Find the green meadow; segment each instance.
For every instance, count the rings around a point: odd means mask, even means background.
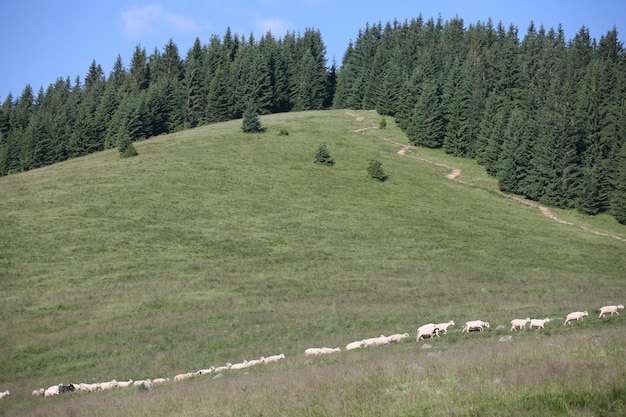
[[[443,151],[411,147],[403,156],[397,153],[408,140],[390,117],[385,131],[375,127],[381,116],[371,111],[336,110],[278,114],[260,117],[265,133],[244,134],[240,120],[201,127],[134,143],[138,156],[122,160],[115,149],[0,179],[0,391],[10,390],[11,395],[0,402],[0,416],[449,416],[621,416],[626,408],[626,314],[599,319],[600,306],[626,302],[626,228],[607,215],[588,217],[569,210],[551,210],[568,225],[554,221],[539,210],[497,193],[497,182],[473,161],[446,155]],[[164,377],[281,353],[287,357],[281,362],[161,385],[149,390],[129,388],[93,393],[67,393],[55,398],[31,397],[31,391],[57,384]],[[400,343],[346,352],[343,347],[354,340],[406,332],[412,336]],[[424,323],[455,320],[447,335],[416,343],[416,328]],[[552,318],[544,330],[509,331],[512,318]],[[304,357],[306,347],[342,347],[342,352],[325,357]],[[372,160],[379,160],[388,178],[384,183],[367,177],[367,168]],[[492,323],[485,332],[460,333],[465,321],[479,319]],[[314,164],[315,152],[324,143],[335,161],[334,167]],[[583,321],[563,326],[567,312],[589,310]],[[462,170],[455,180],[447,179],[452,167]]]

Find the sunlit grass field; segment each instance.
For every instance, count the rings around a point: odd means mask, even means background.
[[[626,228],[608,216],[586,217],[572,211],[552,210],[572,225],[560,224],[543,216],[540,211],[498,194],[495,181],[474,161],[454,158],[438,150],[412,148],[403,156],[396,153],[408,140],[388,117],[386,130],[370,128],[381,119],[375,112],[334,110],[262,116],[263,134],[243,134],[240,121],[216,124],[135,143],[139,156],[121,160],[116,149],[0,179],[0,391],[10,389],[11,395],[0,402],[0,414],[15,416],[162,416],[249,415],[322,416],[475,415],[479,416],[620,415],[626,407],[626,314],[599,320],[599,306],[626,302],[626,242],[587,232],[581,226],[626,239]],[[94,393],[71,393],[52,398],[31,397],[32,390],[57,384],[161,377],[281,353],[287,357],[278,363],[168,384],[149,390],[127,389]],[[368,337],[406,332],[412,337],[399,344],[339,353],[325,358],[306,358],[303,352],[308,347],[339,346]],[[455,320],[449,335],[416,344],[415,329],[424,323]],[[552,317],[545,330],[514,332],[512,341],[498,341],[510,334],[510,319]],[[485,333],[460,333],[465,320],[488,320],[492,325]],[[367,177],[366,169],[372,160],[379,160],[389,179],[383,183]],[[316,149],[325,143],[335,162],[333,167],[313,164]],[[588,309],[585,321],[563,326],[566,313]],[[446,178],[449,167],[460,167],[463,184]]]

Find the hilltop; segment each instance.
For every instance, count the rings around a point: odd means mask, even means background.
[[[544,415],[573,410],[614,414],[624,405],[623,363],[624,315],[600,320],[596,311],[601,305],[622,303],[626,297],[623,274],[626,228],[607,215],[587,217],[570,210],[552,210],[564,224],[498,192],[496,181],[472,160],[451,157],[440,150],[412,147],[390,117],[385,131],[374,127],[381,117],[373,111],[334,110],[276,114],[261,117],[264,134],[243,134],[238,120],[191,129],[135,143],[139,156],[122,160],[114,149],[0,179],[1,279],[3,288],[0,390],[11,389],[11,396],[0,403],[0,414],[15,415],[203,415],[285,414],[314,415],[498,414],[503,409],[518,415]],[[31,398],[31,390],[59,383],[137,379],[162,376],[283,352],[287,358],[275,366],[159,387],[149,391],[134,390],[65,395],[55,399]],[[354,339],[410,331],[412,338],[400,344],[313,360],[303,357],[306,347],[343,346]],[[423,323],[455,320],[449,335],[430,341],[430,350],[415,342],[415,328]],[[497,342],[509,332],[511,318],[552,318],[545,331],[516,333],[511,344]],[[474,319],[490,320],[492,329],[480,334],[460,334],[463,322]],[[380,160],[389,178],[383,183],[368,178],[366,168],[373,159]],[[325,144],[336,163],[332,168],[313,164],[318,145]],[[590,310],[584,321],[563,327],[564,315],[573,310]]]

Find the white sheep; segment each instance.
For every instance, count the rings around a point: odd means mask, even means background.
[[[213,372],[215,368],[216,367],[212,366],[209,368],[205,369],[201,369],[195,372],[196,375],[202,375],[209,374]]]
[[[323,348],[307,348],[305,351],[305,356],[317,356],[321,354],[321,349]]]
[[[391,338],[387,336],[382,335],[378,338],[377,345],[386,345],[390,343],[391,342]]]
[[[351,350],[358,349],[362,347],[364,343],[364,340],[359,340],[361,341],[356,341],[348,343],[345,348],[347,350]]]
[[[605,314],[611,313],[611,317],[614,314],[620,315],[619,314],[618,310],[624,309],[624,306],[621,304],[617,305],[614,305],[601,307],[600,310],[600,316],[598,317],[602,318]]]
[[[100,389],[104,391],[104,390],[108,390],[116,388],[118,383],[114,378],[113,380],[106,382],[100,383]]]
[[[240,363],[234,364],[229,368],[235,370],[242,369],[243,369],[247,367],[247,360],[244,360],[244,361]]]
[[[0,392],[0,400],[1,400],[10,395],[10,394],[9,390],[4,390],[6,391]]]
[[[100,389],[100,385],[96,383],[91,384],[89,383],[81,383],[79,384],[74,384],[76,391],[83,392],[92,392],[96,391]]]
[[[417,330],[416,342],[417,341],[418,341],[425,337],[425,336],[432,337],[435,335],[439,337],[438,333],[438,329],[434,323],[430,323],[420,326]]]
[[[481,332],[484,331],[484,327],[489,328],[489,323],[481,320],[472,320],[474,321],[470,321],[466,322],[465,326],[462,330],[462,332],[468,332],[472,330],[473,329],[479,329]]]
[[[147,389],[151,389],[153,386],[153,382],[149,379],[145,379],[147,380],[137,380],[133,382],[133,387],[142,387],[142,386]]]
[[[121,388],[125,388],[129,387],[133,384],[133,380],[131,379],[127,380],[129,381],[122,381],[117,383],[117,387]]]
[[[453,326],[455,325],[454,321],[450,320],[449,322],[445,323],[440,323],[435,325],[436,328],[438,333],[443,331],[443,334],[447,334],[447,331],[448,327]]]
[[[180,381],[185,380],[191,378],[196,375],[193,373],[189,372],[187,373],[179,374],[174,377],[174,381]]]
[[[51,386],[44,391],[44,397],[48,397],[57,396],[59,395],[59,389],[58,385],[53,385],[55,386]]]
[[[214,371],[216,373],[224,371],[230,369],[232,365],[231,363],[226,363],[225,365],[216,367]]]
[[[578,311],[570,313],[566,316],[566,320],[564,321],[564,325],[573,320],[577,321],[582,320],[584,316],[588,316],[588,312],[587,311],[583,311],[583,312]]]
[[[273,355],[265,358],[265,359],[264,363],[266,364],[270,363],[277,362],[282,359],[285,359],[285,355],[282,353],[278,355]]]
[[[549,318],[544,318],[546,319],[531,319],[530,323],[530,327],[531,329],[534,327],[541,328],[543,329],[545,324],[551,321]]]
[[[390,342],[400,342],[406,338],[408,338],[410,337],[408,333],[403,333],[405,334],[395,334],[387,337]]]
[[[249,367],[260,365],[265,363],[265,359],[264,357],[260,357],[259,359],[250,360],[246,362],[246,368]]]
[[[525,329],[527,323],[528,323],[532,320],[529,318],[525,318],[527,319],[515,319],[511,321],[511,326],[512,324],[511,331],[513,331],[518,329]]]
[[[32,392],[32,396],[40,396],[44,394],[45,390],[44,388],[39,388],[41,389],[35,390]]]
[[[73,384],[75,388],[75,391],[80,392],[87,392],[87,385],[89,384],[83,383],[75,383],[77,384]]]
[[[364,347],[377,346],[383,344],[387,344],[388,342],[386,336],[382,335],[381,336],[365,339],[362,341]]]
[[[323,347],[321,351],[321,354],[326,355],[336,353],[341,351],[342,350],[338,347],[334,348]]]
[[[164,378],[160,377],[158,378],[154,378],[156,379],[152,380],[153,384],[163,384],[168,382],[171,380],[168,378]]]

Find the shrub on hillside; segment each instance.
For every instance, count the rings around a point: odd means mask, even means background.
[[[382,167],[382,163],[377,160],[373,160],[370,164],[367,169],[367,171],[370,177],[376,179],[380,181],[384,181],[388,178],[384,171]]]
[[[242,131],[246,133],[256,133],[264,131],[259,118],[257,109],[255,104],[251,101],[248,105],[243,115],[242,127]]]
[[[329,152],[325,144],[323,144],[318,147],[315,158],[315,163],[317,164],[334,165],[334,161]]]
[[[138,155],[138,153],[132,144],[129,144],[126,148],[124,152],[120,152],[120,158],[127,158],[132,157]]]
[[[126,158],[138,155],[138,153],[132,144],[130,136],[123,131],[120,135],[117,141],[117,147],[121,158]]]

